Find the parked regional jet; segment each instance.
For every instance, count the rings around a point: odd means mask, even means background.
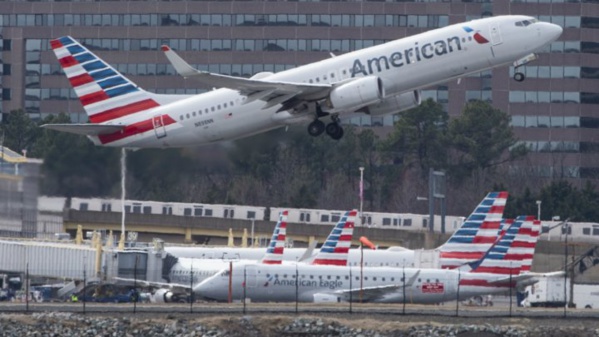
[[[541,224],[524,217],[515,220],[503,237],[494,244],[481,260],[470,264],[470,271],[440,269],[369,267],[348,267],[322,266],[301,264],[265,265],[247,264],[231,271],[223,270],[194,287],[194,292],[204,298],[222,301],[229,297],[229,281],[232,285],[232,299],[241,299],[244,294],[253,301],[275,301],[279,302],[294,301],[311,302],[318,300],[338,301],[343,300],[378,302],[390,302],[394,303],[406,301],[410,303],[436,303],[480,295],[503,293],[508,291],[510,287],[516,287],[534,277],[522,272],[525,259],[533,255],[537,236],[533,236],[531,228]],[[533,243],[524,248],[521,242]],[[529,223],[525,230],[520,230],[525,223]]]
[[[527,16],[498,16],[456,24],[334,57],[274,74],[266,72],[256,74],[250,79],[210,73],[194,69],[167,46],[161,47],[180,76],[197,80],[203,87],[214,90],[194,96],[153,94],[140,88],[71,37],[66,36],[51,41],[51,46],[89,117],[90,124],[47,124],[45,128],[88,136],[96,145],[137,148],[158,148],[192,146],[246,137],[291,124],[309,122],[308,133],[315,137],[325,132],[335,140],[343,137],[343,130],[339,123],[340,117],[351,117],[357,114],[383,115],[396,113],[420,105],[420,89],[485,70],[511,64],[519,67],[535,59],[534,52],[557,39],[562,33],[562,27]],[[521,81],[525,76],[517,71],[514,79]]]
[[[497,239],[499,234],[500,225],[509,192],[490,192],[479,204],[461,226],[444,245],[432,250],[412,250],[401,247],[392,247],[386,250],[350,249],[348,253],[348,265],[358,265],[362,262],[367,266],[454,268],[465,263],[480,259]],[[259,260],[263,254],[263,248],[208,247],[165,247],[166,251],[172,255],[181,257],[212,258],[220,259],[224,257],[233,257],[246,260]],[[283,259],[289,261],[305,260],[305,249],[297,248],[288,248],[284,250]]]

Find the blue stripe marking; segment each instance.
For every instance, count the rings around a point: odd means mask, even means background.
[[[132,85],[127,85],[125,86],[119,87],[114,89],[106,90],[105,89],[106,94],[110,97],[115,97],[132,92],[138,91],[140,89],[138,89]]]
[[[453,237],[447,242],[452,243],[472,243],[474,238],[473,237],[461,238],[457,237]]]
[[[110,69],[105,69],[92,73],[90,73],[90,76],[96,81],[98,81],[106,78],[112,76],[117,75],[117,74],[114,70]]]
[[[486,199],[482,201],[480,205],[483,206],[492,206],[495,200],[496,199]]]
[[[332,247],[326,247],[328,248],[323,248],[322,247],[321,252],[326,253],[334,253],[334,249],[336,248]]]
[[[473,221],[480,220],[484,220],[486,217],[486,215],[471,214],[471,216],[466,220]]]
[[[482,222],[473,222],[467,221],[462,225],[462,229],[479,229],[481,226]]]
[[[475,230],[459,229],[461,230],[456,231],[454,235],[459,236],[474,236],[479,231]]]
[[[63,37],[59,38],[59,40],[63,46],[65,46],[70,45],[76,43],[73,40],[68,37],[64,36],[66,37]]]
[[[74,56],[74,57],[79,63],[83,63],[89,61],[97,59],[92,55],[89,53],[85,53],[83,54],[82,54]]]
[[[498,192],[491,192],[488,194],[488,198],[498,198],[500,193]],[[472,31],[471,29],[470,31]]]
[[[68,47],[67,46],[67,50],[72,54],[77,54],[81,53],[85,51],[85,49],[79,45],[73,45]]]
[[[485,206],[478,206],[473,213],[489,213],[491,207]]]
[[[327,241],[329,242],[325,242],[323,245],[323,247],[334,247],[336,246],[336,242],[335,242]]]
[[[106,65],[102,62],[98,60],[98,61],[93,62],[83,65],[83,67],[85,70],[89,72],[94,70],[98,70],[104,68],[106,68]]]

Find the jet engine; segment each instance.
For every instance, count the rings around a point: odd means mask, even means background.
[[[421,98],[420,91],[415,90],[415,91],[405,93],[398,95],[388,97],[377,103],[369,105],[357,110],[357,112],[362,112],[373,116],[377,116],[395,113],[403,111],[419,106],[421,103]]]
[[[326,105],[325,110],[330,112],[339,111],[354,111],[358,108],[376,103],[384,99],[385,95],[384,87],[381,78],[374,76],[369,76],[367,77],[359,78],[340,85],[331,91]]]
[[[175,302],[175,296],[173,292],[168,289],[158,289],[154,294],[154,299],[156,303],[166,303]]]

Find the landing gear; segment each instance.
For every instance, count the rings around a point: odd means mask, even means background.
[[[520,72],[516,72],[513,77],[515,81],[520,82],[524,81],[525,77],[525,74]]]
[[[308,125],[308,132],[310,135],[315,137],[321,135],[325,130],[325,126],[323,122],[317,119],[316,119]]]
[[[332,139],[337,140],[341,139],[343,136],[344,132],[342,127],[336,122],[332,122],[326,125],[326,132]]]

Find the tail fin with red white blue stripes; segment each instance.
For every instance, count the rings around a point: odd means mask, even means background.
[[[162,105],[190,97],[186,95],[163,95],[151,93],[142,89],[70,36],[64,36],[49,42],[62,68],[80,101],[88,117],[91,124],[51,124],[43,126],[49,129],[79,134],[88,135],[97,144],[109,145],[122,139],[148,131],[152,131],[157,127],[167,126],[176,123],[174,119],[167,114],[160,114],[151,112]]]
[[[497,240],[499,234],[501,229],[501,223],[504,209],[508,196],[508,192],[490,192],[475,209],[458,230],[454,232],[450,238],[445,244],[438,248],[439,252],[439,259],[441,267],[451,269],[482,258],[485,254]]]
[[[357,210],[352,210],[345,213],[333,229],[312,262],[312,264],[319,265],[329,265],[346,266],[347,264],[348,254],[353,234],[355,219],[357,214]]]
[[[473,273],[486,273],[508,275],[516,276],[530,271],[530,269],[540,229],[540,221],[535,220],[534,216],[519,216],[507,230],[503,236],[494,244],[484,257],[478,261],[470,264]]]
[[[280,213],[278,222],[275,228],[266,253],[264,257],[262,258],[261,263],[268,264],[281,264],[283,259],[283,255],[286,238],[286,232],[288,212],[289,211],[285,210]]]

